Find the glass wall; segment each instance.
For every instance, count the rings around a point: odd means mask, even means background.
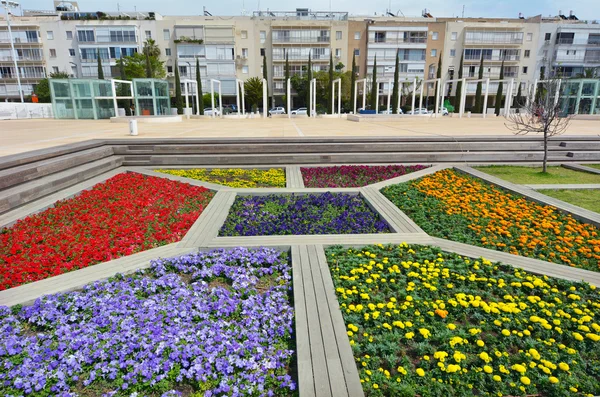
[[[560,100],[561,107],[566,114],[587,114],[600,115],[600,80],[596,79],[566,79],[562,81]]]
[[[135,113],[137,116],[166,115],[170,115],[170,99],[167,81],[155,79],[133,79],[135,102]]]
[[[116,116],[112,99],[100,97],[112,97],[112,90],[110,80],[68,79],[49,79],[54,114],[56,118],[63,119],[106,119]]]

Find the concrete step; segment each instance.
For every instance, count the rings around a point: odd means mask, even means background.
[[[593,150],[600,150],[600,142],[561,142],[559,147],[564,148],[570,150],[582,150],[586,151]]]
[[[276,154],[257,154],[250,151],[244,154],[194,155],[187,155],[183,156],[178,154],[166,155],[124,155],[123,166],[137,165],[152,166],[184,166],[188,165],[205,166],[273,165],[278,164],[325,164],[330,163],[334,164],[363,163],[411,163],[466,162],[535,162],[543,160],[543,151],[483,152],[393,152],[373,154],[365,150],[360,153],[298,153]],[[550,157],[550,161],[570,161],[570,157],[554,152]]]
[[[600,161],[600,150],[598,151],[586,151],[570,152],[566,153],[568,158],[574,161]]]
[[[112,156],[113,152],[112,148],[105,146],[62,155],[54,158],[34,162],[6,169],[0,171],[0,190],[4,189],[58,172],[64,171],[77,166],[104,158]]]
[[[36,199],[40,198],[76,184],[121,166],[123,160],[118,156],[112,156],[74,167],[16,186],[3,190],[0,194],[0,214],[18,207]]]

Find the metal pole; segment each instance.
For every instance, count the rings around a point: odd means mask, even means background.
[[[184,83],[185,99],[186,109],[189,108],[189,94],[188,87],[188,83],[187,81],[185,82]]]
[[[402,95],[403,84],[404,83],[400,82],[400,86],[398,88],[398,100],[396,106],[395,113],[398,114],[399,114],[400,110],[401,99]]]
[[[268,105],[267,100],[267,82],[264,78],[262,79],[263,85],[263,118],[266,118],[267,116],[268,109],[267,108]]]
[[[367,86],[367,82],[366,78],[364,79],[363,80],[363,100],[362,104],[363,109],[366,109],[366,104]]]
[[[464,113],[466,105],[465,103],[466,99],[466,94],[467,90],[466,83],[467,83],[466,78],[464,78],[462,79],[461,90],[461,94],[460,92],[461,98],[461,107],[460,116],[461,118]]]
[[[416,94],[416,76],[413,80],[413,87],[412,104],[412,113],[414,116]]]
[[[387,114],[391,114],[391,105],[390,103],[391,99],[391,95],[392,85],[393,79],[389,79],[388,85],[388,89],[387,106]]]
[[[196,115],[200,115],[200,110],[199,105],[200,107],[199,100],[199,91],[197,82],[195,82],[196,94]]]
[[[245,116],[245,88],[243,82],[241,82],[241,86],[242,100],[241,98],[242,104],[242,115]]]
[[[214,94],[214,80],[211,79],[211,118],[215,118],[215,111]]]
[[[353,110],[353,114],[356,114],[357,110],[357,97],[358,91],[357,86],[358,88],[358,82],[355,82],[354,88],[354,97]]]
[[[486,118],[487,111],[487,107],[489,90],[490,79],[488,77],[486,80],[486,84],[484,100],[482,111],[483,115],[483,118]]]
[[[23,93],[17,61],[12,34],[10,19],[8,8],[8,4],[6,2],[4,5],[6,16],[7,25],[9,34],[9,38],[11,46],[11,50],[17,79],[18,86],[21,103],[24,103],[24,98]]]
[[[291,78],[289,78],[287,79],[286,90],[286,96],[287,108],[288,118],[291,118]]]
[[[341,116],[341,79],[338,79],[338,114],[340,118]]]
[[[240,116],[240,96],[239,98],[240,91],[240,87],[239,80],[236,80],[236,99],[237,113],[238,119]]]
[[[224,117],[223,112],[222,95],[222,85],[220,81],[219,82],[219,104],[220,108],[219,109],[220,113],[220,117],[222,118]]]
[[[556,89],[554,105],[556,106],[558,104],[559,100],[560,91],[562,82],[562,79],[559,79],[557,85],[557,89]]]
[[[423,81],[421,85],[420,95],[419,106],[419,112],[421,112],[422,105],[423,99],[423,92],[425,81]],[[414,112],[413,113],[414,115]]]
[[[441,82],[441,78],[439,78],[437,79],[436,92],[436,100],[435,109],[436,117],[438,116],[439,112],[439,107],[440,109],[439,102],[440,96]]]
[[[111,84],[113,99],[114,110],[115,112],[115,117],[118,117],[118,107],[117,100],[116,95],[117,97],[116,91],[116,87],[114,79],[111,79]]]

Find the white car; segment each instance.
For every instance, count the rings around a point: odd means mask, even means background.
[[[429,114],[428,110],[425,108],[417,108],[415,109],[410,111],[408,114],[415,115],[424,115]]]
[[[380,111],[379,114],[396,114],[391,108],[388,112],[387,108],[386,110]],[[400,108],[398,114],[403,114],[403,112]]]
[[[274,107],[268,111],[270,115],[277,114],[286,114],[285,108],[281,107]]]
[[[204,115],[208,116],[212,116],[213,114],[213,108],[205,108],[204,111]],[[221,114],[219,110],[220,109],[214,109],[214,115],[216,116],[220,116]]]
[[[302,107],[291,111],[291,114],[294,115],[307,115],[307,109],[306,107]]]

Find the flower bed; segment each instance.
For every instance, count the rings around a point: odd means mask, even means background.
[[[342,166],[301,168],[302,175],[305,187],[315,188],[334,187],[360,187],[379,182],[396,177],[427,168],[428,167],[422,165],[406,166],[399,165],[379,166],[371,166],[351,165],[349,166]]]
[[[290,395],[296,387],[289,373],[293,355],[293,309],[290,303],[291,271],[286,254],[264,248],[253,250],[235,248],[154,261],[149,269],[128,277],[118,276],[111,280],[88,285],[81,291],[42,297],[32,306],[19,309],[0,308],[0,395],[58,395],[65,396],[136,395],[162,396],[187,395],[207,396],[226,395]]]
[[[443,252],[436,248],[402,244],[398,246],[369,246],[358,250],[339,247],[329,248],[326,253],[364,391],[367,396],[521,396],[526,395],[545,396],[600,395],[600,321],[596,319],[600,303],[600,295],[595,287],[586,284],[535,276],[522,270],[483,259],[475,260]]]
[[[515,254],[568,265],[594,271],[599,271],[600,253],[600,230],[592,225],[582,223],[550,206],[542,206],[524,197],[509,193],[495,186],[473,177],[461,174],[453,170],[444,170],[411,182],[390,186],[382,189],[382,193],[410,217],[426,232],[431,235],[465,243],[508,252]]]
[[[213,196],[213,193],[204,188],[160,178],[146,176],[134,173],[124,173],[113,177],[73,198],[57,202],[54,207],[23,219],[13,225],[0,231],[0,290],[39,280],[181,240]]]
[[[159,169],[154,171],[158,172],[189,178],[236,188],[260,188],[269,187],[286,188],[286,181],[285,170],[280,168],[275,168],[266,170],[256,169],[243,169],[239,168],[235,169],[219,168],[213,169]]]
[[[237,196],[228,216],[218,235],[223,236],[293,235],[318,234],[345,234],[382,233],[390,231],[387,225],[366,203],[360,196],[327,192],[323,194],[293,195]]]

